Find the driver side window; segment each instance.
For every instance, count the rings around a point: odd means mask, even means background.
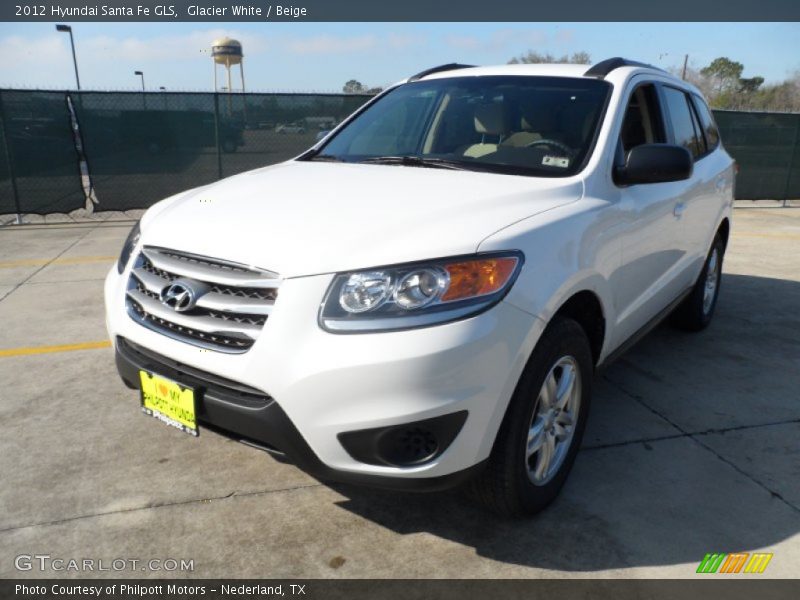
[[[631,95],[627,106],[620,136],[620,146],[624,155],[633,148],[642,144],[661,143],[666,141],[656,89],[652,84],[645,84],[637,87]]]

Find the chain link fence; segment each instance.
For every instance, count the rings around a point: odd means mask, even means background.
[[[314,144],[323,131],[329,130],[370,98],[365,95],[333,94],[230,94],[158,92],[84,92],[0,90],[0,213],[66,213],[92,204],[95,211],[145,208],[170,195],[244,171],[290,159]],[[759,113],[715,111],[725,146],[739,164],[737,199],[795,199],[800,197],[800,114]]]

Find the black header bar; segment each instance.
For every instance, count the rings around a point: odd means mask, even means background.
[[[539,579],[533,580],[325,580],[316,579],[296,580],[132,580],[118,579],[8,580],[0,581],[0,596],[5,600],[86,600],[92,598],[102,600],[213,600],[224,599],[271,600],[276,598],[299,600],[465,600],[495,598],[506,600],[590,599],[595,600],[756,600],[796,600],[800,591],[800,580],[781,580],[759,579],[758,575],[732,579],[718,578],[713,575],[705,575],[689,580]]]
[[[179,22],[184,21],[213,22],[259,21],[372,22],[612,22],[620,21],[675,22],[722,22],[726,21],[757,22],[800,21],[800,1],[792,0],[671,0],[664,2],[649,0],[570,0],[564,3],[548,0],[457,0],[450,2],[439,0],[290,0],[284,4],[262,0],[124,0],[5,0],[0,5],[0,21],[12,22],[97,21]]]

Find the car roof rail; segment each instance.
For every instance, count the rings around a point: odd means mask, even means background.
[[[623,67],[640,67],[654,69],[659,71],[666,72],[661,68],[648,64],[619,57],[614,57],[602,61],[590,67],[583,75],[587,77],[594,77],[599,79],[603,79],[614,70]]]
[[[411,82],[419,80],[429,75],[440,72],[474,67],[476,65],[469,65],[457,63],[449,63],[430,68],[422,71],[408,78],[407,82]]]

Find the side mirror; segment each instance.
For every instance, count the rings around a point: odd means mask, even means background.
[[[633,148],[628,152],[624,166],[615,168],[614,178],[617,183],[623,185],[667,182],[684,180],[691,177],[693,170],[693,160],[689,151],[681,146],[666,144],[644,144]]]

